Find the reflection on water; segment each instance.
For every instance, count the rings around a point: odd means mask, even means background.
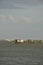
[[[11,43],[13,44],[9,43],[10,44],[6,43],[0,43],[0,65],[43,65],[43,43],[39,44],[40,43],[35,44],[37,43],[33,44],[17,44]]]

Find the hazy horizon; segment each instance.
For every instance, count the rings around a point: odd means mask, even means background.
[[[14,39],[18,38],[27,39],[43,39],[43,29],[42,31],[43,27],[43,0],[0,0],[0,39],[9,39],[10,37],[10,39],[14,38]]]

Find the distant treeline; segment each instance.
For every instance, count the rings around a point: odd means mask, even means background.
[[[0,40],[0,43],[43,43],[43,40],[33,40],[29,39],[31,40],[9,40],[11,41],[5,40]]]

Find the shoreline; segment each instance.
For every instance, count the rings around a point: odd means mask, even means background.
[[[43,43],[43,40],[35,40],[29,39],[29,40],[17,39],[6,39],[4,40],[0,40],[0,44],[1,42],[5,42],[16,43]]]

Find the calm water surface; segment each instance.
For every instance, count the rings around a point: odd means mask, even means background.
[[[43,65],[43,43],[38,44],[40,43],[30,44],[17,44],[11,43],[13,44],[9,43],[10,44],[6,43],[0,43],[0,65]]]

